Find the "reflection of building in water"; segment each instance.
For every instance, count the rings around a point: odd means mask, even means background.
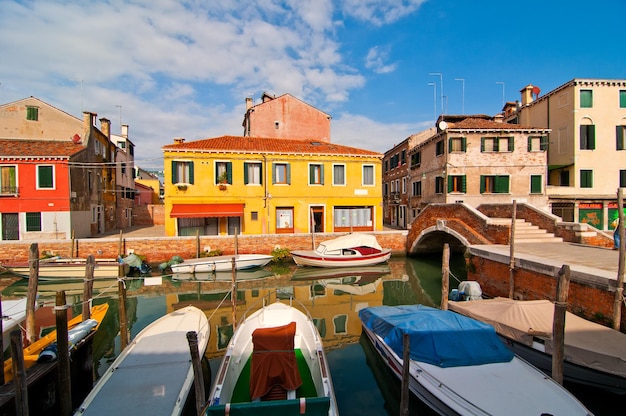
[[[287,303],[293,298],[292,305],[302,310],[306,308],[316,324],[322,337],[325,348],[329,349],[346,344],[358,342],[361,332],[361,326],[357,312],[364,307],[383,304],[383,286],[394,278],[390,273],[371,278],[363,279],[357,275],[331,279],[303,280],[290,280],[290,276],[279,276],[253,281],[245,281],[238,283],[236,302],[236,316],[238,320],[260,308],[264,301],[270,303],[280,300]],[[206,354],[209,359],[221,357],[233,332],[233,309],[229,291],[231,286],[230,282],[187,282],[181,282],[177,292],[166,295],[167,311],[171,311],[190,304],[205,310],[211,326],[211,334]],[[407,285],[406,281],[397,283]]]

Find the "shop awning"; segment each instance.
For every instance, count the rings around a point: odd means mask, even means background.
[[[244,203],[238,203],[234,204],[174,204],[170,216],[176,218],[192,218],[215,217],[239,217],[243,216],[244,207]]]

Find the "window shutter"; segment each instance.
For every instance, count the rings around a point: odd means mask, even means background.
[[[461,189],[463,193],[466,193],[466,175],[462,175],[461,180],[462,182],[461,187],[462,185],[462,189]]]
[[[616,126],[616,150],[624,150],[624,127],[622,126]]]
[[[461,139],[462,149],[463,152],[466,152],[467,143],[467,139],[466,137],[462,137]]]
[[[286,164],[286,182],[287,184],[291,184],[290,179],[290,172],[291,174],[290,164],[288,164],[290,163]]]
[[[587,126],[585,125],[581,125],[580,128],[580,150],[587,149],[587,139],[588,133]]]
[[[508,150],[509,152],[513,152],[514,150],[514,139],[513,137],[509,137],[508,140]]]
[[[537,194],[541,193],[542,189],[541,182],[542,178],[541,175],[531,175],[530,179],[531,181],[530,186],[532,195],[533,194]]]
[[[485,138],[483,137],[481,137],[481,152],[484,152],[485,150]]]
[[[540,150],[542,150],[544,151],[548,149],[548,137],[546,136],[541,136],[540,141]]]
[[[276,184],[276,164],[274,163],[272,163],[272,184]]]
[[[309,183],[310,185],[315,183],[314,174],[315,176],[315,165],[309,165]]]
[[[233,175],[232,168],[232,162],[226,162],[226,164],[227,180],[228,184],[232,184],[232,173]]]
[[[248,184],[248,172],[249,164],[246,162],[244,162],[244,184]]]
[[[589,143],[589,148],[590,150],[594,150],[595,148],[595,125],[590,125],[589,128],[589,135],[588,139]]]
[[[192,161],[188,162],[189,170],[189,182],[190,184],[194,184],[194,163],[195,162]]]
[[[447,192],[450,193],[453,191],[453,182],[451,176],[452,175],[448,175],[448,181]]]
[[[529,136],[528,138],[527,136],[527,152],[530,152],[532,149],[532,141],[533,137]]]
[[[177,173],[178,164],[176,161],[172,161],[171,166],[172,167],[171,178],[172,184],[174,184],[178,183],[178,171]]]
[[[481,175],[480,178],[480,192],[481,194],[485,193],[486,183],[486,181],[485,176]]]
[[[321,185],[324,185],[324,164],[320,165],[320,181]]]

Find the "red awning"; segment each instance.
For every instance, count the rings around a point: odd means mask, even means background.
[[[215,217],[239,217],[243,216],[243,212],[244,204],[241,203],[237,204],[174,204],[170,216],[176,218],[192,218]]]

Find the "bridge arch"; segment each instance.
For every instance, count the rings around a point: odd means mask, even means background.
[[[447,226],[446,220],[438,220],[436,225],[428,227],[420,231],[412,243],[408,250],[409,253],[417,253],[440,252],[444,244],[448,244],[452,252],[463,252],[471,244],[464,236],[455,230]]]

